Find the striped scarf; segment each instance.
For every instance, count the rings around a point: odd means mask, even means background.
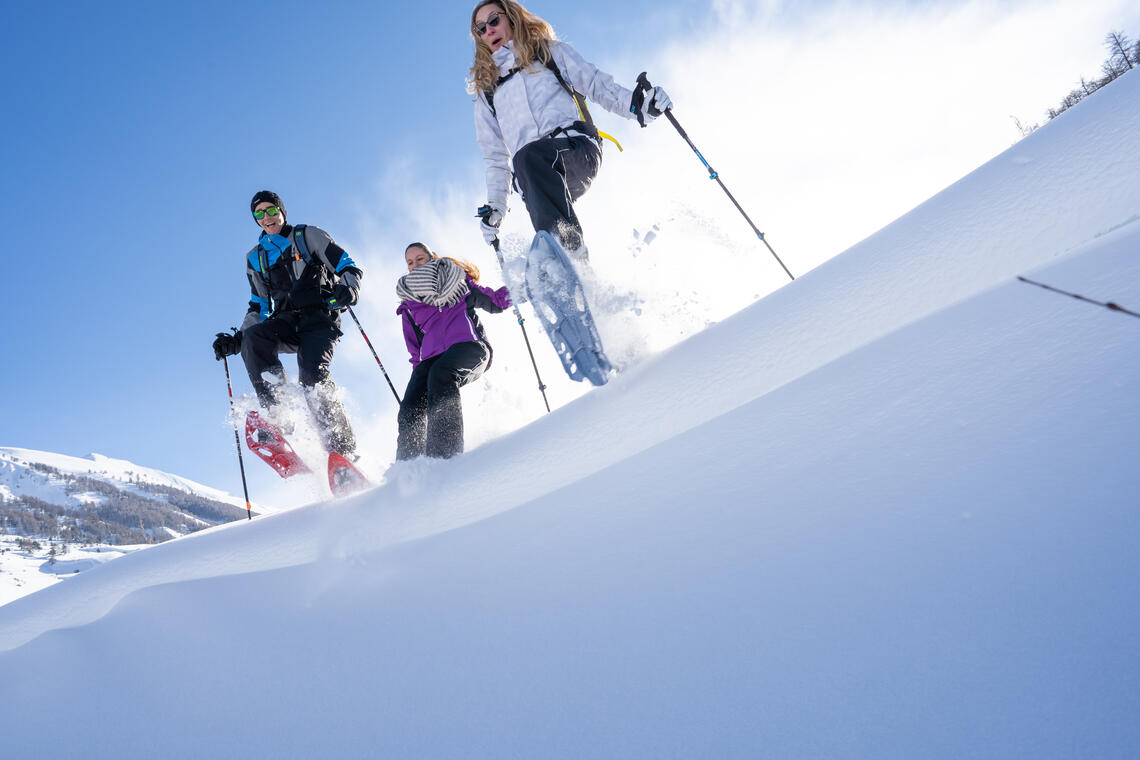
[[[460,266],[449,260],[440,258],[433,260],[413,270],[399,279],[396,289],[397,295],[402,300],[412,300],[439,307],[449,307],[463,300],[469,291],[466,281],[466,273]]]

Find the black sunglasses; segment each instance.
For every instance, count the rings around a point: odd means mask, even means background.
[[[261,210],[253,211],[253,215],[256,220],[262,220],[267,214],[272,217],[277,216],[280,212],[280,208],[276,206],[271,206]]]
[[[474,29],[478,37],[482,37],[485,33],[488,27],[494,28],[498,27],[502,18],[499,12],[494,12],[487,18],[486,22],[476,24]]]

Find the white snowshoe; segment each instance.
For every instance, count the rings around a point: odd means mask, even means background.
[[[526,262],[526,287],[528,297],[560,358],[569,377],[576,381],[587,379],[597,387],[605,384],[613,370],[607,357],[586,300],[580,279],[561,244],[547,231],[539,231],[534,237]]]

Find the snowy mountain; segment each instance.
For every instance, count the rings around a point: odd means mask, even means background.
[[[782,289],[528,426],[450,460],[396,464],[378,488],[358,496],[213,528],[136,553],[0,608],[0,692],[6,751],[24,755],[51,743],[92,756],[613,757],[944,757],[1123,758],[1140,756],[1139,628],[1140,528],[1136,458],[1140,436],[1140,319],[1022,283],[1017,275],[1140,311],[1140,75],[1126,75],[873,236]],[[59,683],[65,678],[71,696],[61,722]]]
[[[226,493],[180,477],[97,454],[82,458],[18,448],[0,448],[0,604],[150,543],[158,542],[247,516],[244,503]]]
[[[80,477],[92,479],[136,493],[146,492],[161,493],[167,488],[209,500],[227,503],[244,509],[244,502],[225,492],[182,477],[95,453],[83,458],[19,448],[0,447],[0,495],[9,500],[17,496],[31,496],[62,505],[75,506],[92,501],[82,495],[60,489],[60,477],[70,480]],[[51,471],[54,477],[35,477],[34,471],[42,472]]]
[[[76,540],[92,539],[107,542],[162,540],[224,522],[246,517],[244,502],[222,491],[173,475],[97,454],[81,458],[17,448],[0,448],[0,505],[9,531],[37,536],[35,510],[39,509],[45,522],[44,528],[64,526],[67,539]]]

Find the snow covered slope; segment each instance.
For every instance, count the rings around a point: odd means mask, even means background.
[[[1137,652],[1140,516],[1135,458],[1140,438],[1140,320],[1020,283],[1017,274],[1140,310],[1140,76],[1130,73],[866,241],[767,298],[529,426],[449,462],[410,462],[393,467],[385,484],[360,496],[215,528],[132,555],[0,609],[0,681],[6,749],[24,754],[52,742],[91,755],[474,757],[1134,757],[1140,753],[1140,657]],[[65,675],[74,698],[59,721],[57,683]]]
[[[1,605],[154,542],[247,516],[244,502],[223,492],[180,477],[97,454],[82,458],[18,448],[0,448],[0,601]]]
[[[120,545],[55,543],[45,540],[10,534],[0,534],[0,606],[43,589],[149,545]]]

